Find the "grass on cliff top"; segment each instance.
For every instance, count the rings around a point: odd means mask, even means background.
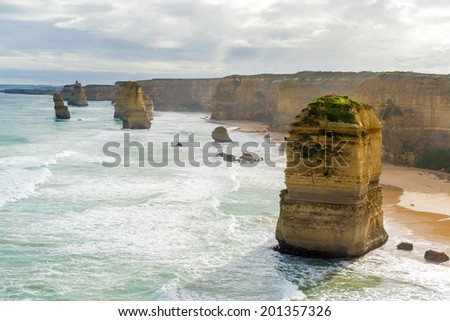
[[[332,122],[337,122],[341,121],[345,123],[358,123],[354,112],[354,108],[358,109],[363,108],[371,108],[370,106],[356,100],[350,99],[347,96],[327,95],[314,100],[308,105],[308,114],[301,120],[292,124],[295,126],[300,126],[306,124],[312,125],[317,122],[318,119],[326,119]],[[303,115],[301,114],[296,117],[298,118]]]

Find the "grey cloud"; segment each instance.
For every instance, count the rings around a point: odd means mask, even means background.
[[[447,1],[438,0],[431,3],[425,0],[409,1],[410,6],[394,5],[397,0],[361,1],[280,1],[258,11],[243,7],[232,7],[225,1],[213,5],[198,1],[185,2],[175,1],[115,1],[98,3],[81,0],[68,3],[55,2],[46,12],[45,0],[38,6],[33,8],[31,0],[26,21],[16,20],[22,9],[9,4],[0,4],[0,11],[9,18],[0,20],[0,29],[12,31],[1,35],[0,55],[11,55],[17,52],[29,53],[50,52],[57,56],[67,52],[94,55],[99,59],[109,59],[120,62],[125,72],[132,67],[135,72],[137,63],[163,62],[178,66],[178,71],[171,69],[156,71],[159,77],[172,76],[177,77],[221,76],[234,73],[291,72],[302,70],[388,70],[392,69],[450,71],[446,61],[447,52],[438,48],[450,48],[450,43],[446,35],[449,23],[445,16],[449,11]],[[41,14],[48,14],[48,19],[33,22],[29,17]],[[90,70],[80,72],[95,72],[99,68],[93,63]],[[201,65],[208,66],[206,71],[201,69]],[[428,38],[426,32],[435,35]]]

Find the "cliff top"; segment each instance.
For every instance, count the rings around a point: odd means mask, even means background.
[[[311,126],[318,126],[323,127],[323,123],[340,123],[346,127],[363,127],[367,129],[380,127],[379,122],[376,118],[373,112],[373,107],[369,105],[359,101],[351,99],[346,96],[332,95],[326,95],[312,101],[300,114],[295,117],[295,122],[290,125],[294,127]]]

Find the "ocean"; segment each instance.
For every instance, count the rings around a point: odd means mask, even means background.
[[[88,108],[69,107],[73,118],[68,121],[55,121],[52,96],[0,95],[1,124],[0,129],[0,300],[447,300],[450,296],[449,267],[424,262],[416,257],[397,251],[395,246],[399,240],[393,234],[386,245],[360,258],[351,260],[320,260],[283,255],[273,250],[275,226],[278,215],[279,191],[284,188],[284,159],[275,148],[270,155],[276,165],[271,167],[263,161],[253,168],[222,162],[214,167],[202,164],[205,145],[211,142],[211,132],[217,125],[203,121],[201,113],[156,112],[151,130],[123,131],[120,122],[113,120],[113,106],[108,102],[91,101]],[[178,133],[182,143],[192,134],[202,147],[195,147],[193,159],[202,163],[198,166],[176,164],[175,158],[187,160],[188,148],[174,148],[169,145]],[[125,133],[135,143],[145,147],[140,156],[137,147],[130,148],[129,161],[125,167],[125,148],[108,147],[122,160],[116,167],[101,166],[114,160],[104,153],[105,144],[124,146]],[[257,142],[259,147],[263,139],[260,134],[231,131],[230,135],[236,142]],[[167,160],[167,166],[155,166],[148,163],[148,152],[153,160]],[[384,223],[389,233],[400,228],[388,220]],[[261,146],[254,150],[262,155]]]

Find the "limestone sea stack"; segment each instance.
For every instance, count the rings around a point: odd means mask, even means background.
[[[141,86],[136,82],[129,81],[121,83],[116,91],[115,100],[115,109],[114,118],[123,119],[123,128],[136,129],[149,129],[151,126],[151,120],[153,117],[153,102],[150,105],[151,99],[147,97],[147,106],[144,102],[144,95]]]
[[[54,93],[53,96],[54,106],[56,119],[70,119],[70,113],[67,106],[65,105],[63,99],[61,95],[57,93]]]
[[[152,99],[146,94],[143,95],[144,106],[145,104],[145,109],[147,113],[149,116],[150,120],[153,120],[154,118],[154,105]]]
[[[222,126],[219,126],[215,128],[212,133],[212,138],[217,142],[221,143],[232,142],[231,138],[229,136],[228,132],[226,128]]]
[[[313,100],[295,119],[290,128],[286,151],[287,165],[285,171],[285,181],[287,189],[280,191],[280,213],[277,224],[276,235],[281,252],[314,257],[336,258],[357,257],[383,245],[389,238],[383,227],[382,190],[378,183],[381,172],[382,127],[371,106],[344,96],[329,95]]]
[[[88,106],[88,102],[85,93],[84,89],[82,87],[80,82],[76,81],[76,82],[72,89],[70,96],[68,100],[68,105],[81,107]]]

